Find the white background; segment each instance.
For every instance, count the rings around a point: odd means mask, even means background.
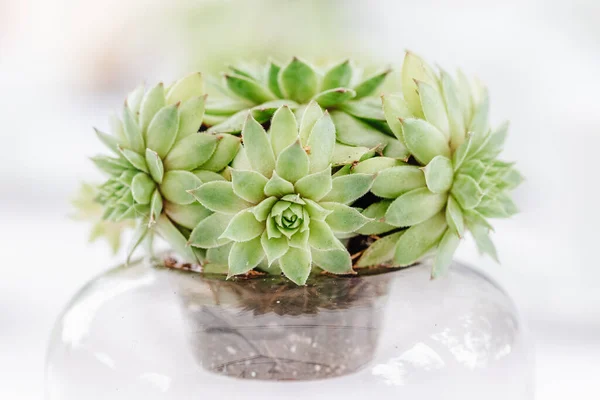
[[[511,130],[504,158],[517,161],[528,181],[514,193],[522,213],[513,219],[496,223],[495,239],[503,264],[479,258],[470,242],[463,244],[457,258],[481,265],[499,279],[513,296],[532,332],[537,354],[537,399],[594,399],[600,397],[600,264],[597,260],[600,214],[598,195],[600,138],[600,2],[593,0],[547,1],[487,1],[477,0],[353,1],[324,6],[327,1],[307,3],[320,18],[301,20],[296,28],[283,23],[272,27],[281,42],[301,43],[298,55],[310,57],[309,49],[343,39],[337,52],[371,53],[392,64],[400,63],[404,49],[410,49],[450,70],[458,66],[489,84],[494,122],[511,119]],[[46,342],[53,321],[68,298],[88,279],[123,259],[122,254],[112,257],[106,244],[87,245],[88,225],[69,220],[70,200],[82,180],[99,179],[87,157],[101,151],[90,127],[107,128],[106,115],[120,106],[125,94],[139,81],[171,80],[202,65],[214,49],[227,49],[226,42],[250,38],[274,17],[261,5],[268,1],[254,1],[258,12],[231,26],[230,36],[197,37],[199,30],[191,30],[184,41],[188,10],[197,10],[191,27],[231,22],[231,17],[202,18],[202,1],[150,1],[0,0],[0,399],[38,399],[42,397],[43,363]],[[295,9],[298,2],[279,0],[276,14]],[[301,36],[302,29],[323,34]],[[222,9],[239,7],[233,0]]]

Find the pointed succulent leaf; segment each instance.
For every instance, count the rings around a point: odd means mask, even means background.
[[[287,238],[283,237],[275,238],[269,238],[267,231],[264,231],[261,236],[261,244],[263,248],[266,255],[269,266],[278,259],[286,253],[289,247]]]
[[[395,250],[397,242],[400,237],[405,231],[401,231],[386,236],[377,240],[366,249],[360,258],[357,264],[357,267],[368,267],[377,266],[388,263],[394,258]]]
[[[327,167],[320,172],[305,176],[298,180],[294,185],[295,191],[303,197],[317,201],[321,200],[326,195],[331,191],[332,187],[331,167]]]
[[[209,273],[212,267],[218,267],[225,268],[215,271],[220,274],[227,273],[228,257],[234,242],[230,242],[221,246],[209,248],[206,251],[206,259],[203,268],[203,273]]]
[[[452,185],[454,172],[451,160],[443,156],[436,156],[430,161],[424,169],[423,169],[427,186],[430,191],[434,193],[444,193],[450,190]]]
[[[324,91],[331,89],[343,87],[349,87],[350,82],[352,78],[353,72],[352,67],[349,60],[346,60],[341,63],[335,66],[328,70],[323,79],[321,86],[321,90]]]
[[[445,104],[446,106],[450,132],[450,140],[452,150],[456,150],[464,141],[466,137],[466,132],[464,116],[458,95],[458,90],[455,83],[450,75],[443,70],[441,73],[441,86]]]
[[[232,247],[229,256],[228,262],[229,266],[228,277],[243,274],[256,267],[264,258],[265,254],[261,244],[260,237],[257,237],[249,241],[243,242],[235,242]]]
[[[205,183],[196,189],[190,191],[190,194],[205,207],[215,212],[219,212],[229,214],[235,214],[251,206],[251,204],[236,195],[231,182],[223,181],[214,181],[212,182]]]
[[[208,120],[208,114],[204,119],[205,123],[212,126],[206,132],[212,134],[221,133],[226,133],[235,134],[241,132],[246,121],[251,114],[252,116],[252,111],[245,109],[218,123],[214,123]]]
[[[233,190],[236,195],[249,202],[255,204],[257,204],[265,198],[264,190],[268,180],[264,175],[254,171],[241,171],[233,169],[232,172],[232,180]]]
[[[134,232],[128,247],[127,252],[126,264],[129,264],[131,258],[133,254],[136,249],[143,241],[146,237],[149,231],[148,226],[144,221],[139,221],[138,225]]]
[[[161,158],[165,157],[175,142],[179,125],[178,104],[163,107],[154,117],[148,126],[147,135],[147,147],[155,151]]]
[[[450,230],[446,230],[446,231],[437,247],[431,275],[432,279],[434,279],[444,275],[447,271],[452,261],[453,256],[460,242],[460,238],[455,233]]]
[[[127,138],[124,129],[124,125],[122,121],[120,120],[116,114],[111,114],[109,117],[110,132],[117,138],[118,138],[120,142],[127,142]]]
[[[442,210],[447,200],[447,195],[443,194],[438,194],[430,192],[427,188],[419,188],[408,192],[400,196],[391,204],[386,213],[385,218],[385,222],[399,227],[405,227],[418,224],[431,218]]]
[[[393,167],[405,165],[403,162],[393,158],[387,157],[373,157],[357,164],[352,167],[352,173],[362,173],[373,174],[381,172]]]
[[[395,226],[383,222],[385,214],[387,210],[392,202],[391,200],[383,200],[376,203],[373,203],[362,212],[364,216],[372,220],[356,231],[358,233],[364,235],[378,235],[396,229]]]
[[[175,170],[166,172],[160,185],[160,189],[164,197],[169,201],[178,204],[184,205],[192,203],[194,201],[194,197],[188,191],[195,189],[201,185],[202,183],[200,179],[190,172],[186,171]]]
[[[368,147],[352,146],[341,144],[336,142],[334,145],[334,149],[331,158],[331,163],[334,165],[344,165],[351,164],[355,162],[360,160],[363,156],[371,151]]]
[[[322,107],[327,108],[335,106],[348,101],[356,97],[356,93],[354,90],[341,87],[331,89],[321,92],[313,99]]]
[[[473,104],[473,100],[471,94],[471,85],[469,80],[463,72],[459,69],[456,76],[457,78],[457,94],[459,98],[463,113],[464,119],[467,123],[471,120],[472,114]]]
[[[308,245],[309,235],[310,234],[309,230],[300,230],[294,234],[289,238],[288,242],[289,246],[298,248],[303,249],[308,249]]]
[[[463,209],[472,209],[476,207],[482,199],[484,193],[476,181],[470,176],[462,174],[458,174],[454,181],[451,192],[454,197]]]
[[[237,154],[241,146],[241,138],[227,134],[220,135],[217,135],[217,147],[209,160],[201,165],[201,169],[205,170],[217,172],[221,171],[229,165]]]
[[[443,133],[439,131],[436,127],[424,120],[419,119],[407,118],[402,121],[404,140],[408,149],[419,162],[425,165],[429,163],[435,156],[440,155],[450,158],[450,150],[448,140]]]
[[[293,58],[291,62],[280,71],[278,79],[279,85],[285,97],[289,98],[299,103],[306,103],[317,93],[318,77],[316,71],[309,65],[297,58]]]
[[[381,99],[370,97],[347,102],[338,106],[341,110],[360,119],[367,120],[372,124],[375,123],[383,123],[385,128],[385,115],[382,106]],[[388,128],[382,130],[387,133],[391,133]],[[379,130],[379,125],[377,125]]]
[[[225,81],[228,88],[239,97],[249,100],[254,103],[263,103],[275,99],[275,96],[266,88],[254,80],[249,78],[237,75],[231,75],[227,74],[225,77]]]
[[[310,273],[311,267],[311,254],[309,250],[293,247],[289,247],[287,251],[279,260],[279,266],[286,277],[298,285],[304,285]]]
[[[164,165],[167,170],[184,170],[189,171],[197,168],[207,162],[214,153],[216,149],[218,140],[217,136],[203,133],[195,133],[177,142],[163,161]]]
[[[345,204],[349,204],[366,194],[370,189],[376,176],[368,174],[352,174],[349,175],[337,177],[332,180],[332,190],[321,200],[323,201],[340,203]]]
[[[97,136],[102,143],[115,154],[120,155],[119,147],[121,146],[121,143],[117,137],[107,134],[95,128],[94,129],[94,130]]]
[[[311,220],[314,219],[321,221],[324,221],[327,216],[332,212],[324,208],[318,203],[309,199],[304,199],[305,203],[305,208],[307,211]]]
[[[499,264],[499,260],[496,248],[489,236],[489,229],[482,225],[477,224],[472,222],[471,220],[467,219],[467,226],[473,237],[475,239],[476,245],[480,253],[489,255]]]
[[[348,252],[338,240],[338,248],[326,250],[311,249],[313,263],[329,273],[336,274],[353,274],[355,273],[352,267],[352,262],[350,254]]]
[[[174,226],[172,222],[163,214],[162,214],[157,221],[153,228],[165,241],[167,241],[172,248],[178,255],[183,257],[187,262],[198,263],[198,257],[191,247],[187,246],[187,240],[178,228]]]
[[[453,196],[449,196],[448,201],[446,208],[446,219],[450,230],[455,233],[461,238],[463,237],[465,232],[463,212]]]
[[[231,220],[232,216],[228,214],[214,213],[201,221],[196,225],[190,235],[188,243],[192,246],[202,248],[212,248],[221,246],[229,242],[231,239],[223,235]]]
[[[242,242],[250,240],[261,235],[265,229],[265,225],[264,222],[259,222],[250,210],[242,210],[233,217],[230,222],[225,231],[220,237],[225,238],[238,242]]]
[[[387,77],[391,71],[390,69],[385,70],[385,71],[378,73],[371,77],[358,84],[354,89],[356,92],[356,98],[362,98],[374,94],[377,90],[384,82]]]
[[[282,178],[292,183],[294,183],[301,178],[309,174],[309,158],[299,141],[297,141],[289,146],[280,153],[276,163],[276,173]]]
[[[403,94],[409,109],[414,116],[421,118],[424,116],[418,91],[417,85],[415,81],[420,81],[432,84],[435,84],[435,77],[431,68],[418,56],[411,52],[406,52],[401,73],[401,81]]]
[[[265,195],[269,197],[274,196],[280,197],[289,194],[294,193],[294,185],[288,181],[280,177],[275,171],[265,186],[264,191]]]
[[[501,189],[506,190],[510,190],[515,188],[521,184],[524,180],[524,178],[516,169],[510,168],[508,172],[503,175],[502,181],[499,185]]]
[[[390,168],[379,172],[375,178],[371,191],[377,196],[384,198],[395,198],[409,191],[426,186],[425,176],[422,170],[418,167],[407,165],[403,165]]]
[[[457,171],[463,164],[466,160],[471,148],[472,142],[472,135],[468,133],[463,143],[457,148],[452,157],[453,165],[455,171]]]
[[[332,212],[327,216],[325,221],[334,232],[347,233],[353,232],[359,229],[371,220],[359,212],[356,208],[337,203],[321,202],[321,205]]]
[[[164,168],[163,163],[161,159],[156,152],[150,149],[146,149],[145,156],[145,163],[147,167],[149,173],[153,180],[158,183],[161,184],[164,176]]]
[[[477,152],[476,155],[480,158],[484,159],[497,157],[501,152],[508,133],[509,123],[505,122],[492,132],[484,144],[480,148]]]
[[[154,224],[159,217],[162,212],[163,208],[163,202],[162,197],[158,189],[155,189],[150,202],[150,224]]]
[[[169,202],[165,202],[164,209],[167,216],[178,225],[188,229],[193,229],[203,220],[213,213],[212,212],[200,204],[196,202],[186,205],[181,205]]]
[[[248,118],[243,128],[242,134],[246,155],[252,167],[255,171],[259,172],[268,178],[270,178],[275,168],[275,158],[267,134],[260,124],[253,118]]]
[[[285,106],[277,110],[273,116],[269,133],[271,145],[275,156],[276,157],[285,149],[292,144],[298,139],[298,131],[297,122],[294,114],[289,107]]]
[[[140,108],[139,123],[144,134],[145,134],[151,121],[160,109],[164,107],[166,103],[165,93],[163,84],[159,83],[147,92],[142,101]]]
[[[141,130],[137,122],[134,114],[126,103],[123,112],[123,126],[124,130],[128,143],[128,147],[132,150],[138,153],[143,153],[145,146],[144,141]]]
[[[196,169],[198,170],[190,171],[195,175],[204,183],[215,181],[221,181],[230,180],[230,175],[227,180],[223,175],[215,172],[201,169]]]
[[[156,187],[153,181],[146,173],[140,172],[134,177],[132,182],[131,189],[133,196],[136,202],[142,204],[149,204],[153,193]]]
[[[266,220],[274,204],[278,202],[278,197],[272,196],[262,201],[256,206],[251,209],[254,215],[257,220],[262,222]]]
[[[190,99],[204,95],[204,84],[202,76],[200,73],[193,73],[174,83],[169,90],[167,96],[167,104],[174,104],[180,102],[184,102]]]
[[[474,111],[473,117],[469,126],[469,132],[473,132],[476,138],[483,138],[483,135],[487,134],[489,130],[489,98],[485,90],[481,100],[476,106]],[[477,144],[481,144],[478,141]]]
[[[269,64],[267,75],[268,75],[268,86],[271,92],[280,98],[284,97],[279,86],[278,78],[281,68],[280,66],[271,61]]]
[[[412,117],[412,115],[403,97],[398,95],[384,95],[382,98],[383,109],[386,121],[393,133],[400,142],[404,143],[404,139],[402,131],[402,125],[400,120]]]
[[[119,149],[123,156],[132,166],[141,171],[145,172],[149,172],[146,162],[144,158],[141,154],[131,150],[123,148]]]
[[[140,106],[145,92],[145,86],[142,84],[128,94],[127,99],[127,103],[134,116],[137,115],[140,110]]]
[[[323,115],[323,111],[316,101],[311,101],[304,109],[302,113],[302,117],[300,119],[299,131],[299,135],[302,145],[305,146],[308,144],[308,140],[316,123]]]
[[[419,95],[425,119],[443,133],[448,140],[450,140],[450,131],[447,113],[444,101],[441,94],[436,87],[433,86],[424,82],[418,81],[417,84]]]
[[[202,124],[205,112],[205,104],[206,96],[192,98],[182,103],[179,108],[179,126],[177,136],[178,141],[186,137],[198,132]]]
[[[320,221],[315,219],[311,219],[309,225],[309,243],[311,247],[317,249],[322,250],[326,250],[338,248],[338,240],[329,226],[326,222]]]
[[[331,163],[331,159],[333,154],[336,140],[335,126],[331,118],[326,111],[323,116],[317,120],[312,129],[307,142],[308,154],[310,161],[310,173],[314,173],[322,171],[328,167]]]
[[[412,226],[398,239],[394,256],[394,261],[397,265],[404,266],[408,266],[416,262],[438,243],[447,228],[444,215],[440,213],[433,217],[419,224]]]

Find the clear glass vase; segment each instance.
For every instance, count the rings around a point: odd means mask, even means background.
[[[221,277],[187,270],[194,267],[167,257],[160,260],[143,260],[111,270],[90,282],[76,295],[58,320],[51,339],[47,358],[46,395],[47,400],[135,399],[180,399],[201,398],[238,399],[398,399],[532,399],[532,355],[513,302],[499,286],[483,274],[456,262],[445,277],[430,281],[428,263],[390,272],[372,271],[368,274],[351,277],[314,276],[305,287],[298,287],[282,278],[263,276],[225,280]]]

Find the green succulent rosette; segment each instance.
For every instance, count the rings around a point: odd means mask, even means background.
[[[272,273],[282,273],[300,286],[305,283],[313,266],[334,274],[353,274],[351,257],[345,246],[336,236],[347,237],[371,220],[349,205],[366,194],[373,183],[374,174],[357,174],[333,178],[331,169],[336,137],[333,122],[327,112],[316,115],[305,112],[299,126],[290,107],[284,106],[275,113],[268,132],[249,115],[242,130],[243,146],[228,172],[232,181],[218,181],[205,183],[190,193],[205,207],[215,213],[202,221],[191,233],[189,241],[191,246],[207,250],[205,264],[219,264],[227,266],[229,276],[245,273],[255,268]]]
[[[360,71],[347,61],[320,70],[297,58],[282,66],[273,62],[257,68],[233,67],[224,76],[222,95],[207,98],[201,74],[193,74],[166,88],[160,83],[147,91],[142,86],[128,95],[121,120],[113,119],[113,135],[97,131],[98,137],[115,155],[93,157],[95,164],[109,176],[106,182],[95,188],[96,202],[103,206],[103,220],[117,223],[136,219],[138,223],[129,252],[156,233],[168,242],[177,255],[210,271],[236,276],[255,270],[270,274],[283,274],[297,284],[304,284],[310,273],[352,274],[363,267],[405,267],[432,256],[434,278],[445,272],[461,239],[470,231],[480,251],[498,259],[490,236],[490,218],[508,218],[518,211],[509,194],[523,180],[512,164],[498,159],[507,134],[508,123],[492,129],[489,122],[489,99],[485,87],[459,73],[455,79],[443,70],[436,71],[413,53],[407,53],[400,75],[401,89],[374,97],[390,70],[362,79]]]

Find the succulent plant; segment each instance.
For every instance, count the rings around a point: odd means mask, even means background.
[[[200,265],[206,271],[226,273],[229,277],[258,271],[273,275],[283,274],[298,285],[304,284],[311,273],[351,274],[364,267],[402,267],[411,265],[430,255],[434,256],[433,278],[444,273],[461,238],[470,231],[481,251],[497,259],[496,251],[490,239],[488,218],[511,217],[517,210],[508,193],[523,180],[512,164],[498,160],[509,125],[490,129],[487,90],[459,73],[456,80],[443,70],[438,73],[413,53],[407,53],[401,73],[401,91],[372,97],[390,71],[386,70],[362,82],[356,69],[346,60],[322,72],[296,57],[283,67],[273,62],[260,68],[234,67],[224,76],[227,97],[212,100],[205,97],[201,75],[193,74],[165,89],[161,83],[146,92],[142,86],[128,96],[121,120],[113,120],[113,136],[97,131],[98,137],[116,155],[92,158],[98,167],[110,176],[98,189],[96,201],[104,206],[104,219],[117,222],[136,218],[139,222],[129,252],[156,231],[185,261]]]
[[[299,127],[293,112],[285,105],[274,114],[268,134],[250,115],[246,120],[242,132],[244,146],[233,162],[230,170],[231,182],[219,181],[205,183],[190,192],[205,207],[215,213],[205,219],[191,232],[189,242],[193,246],[208,250],[205,263],[222,263],[228,266],[229,276],[243,274],[256,267],[268,271],[280,271],[299,286],[305,283],[310,273],[312,264],[330,273],[339,274],[353,273],[351,256],[335,234],[349,235],[371,220],[349,205],[366,194],[372,185],[374,175],[357,173],[348,176],[332,177],[331,166],[335,143],[335,127],[328,113],[319,110],[320,116],[305,112]]]

